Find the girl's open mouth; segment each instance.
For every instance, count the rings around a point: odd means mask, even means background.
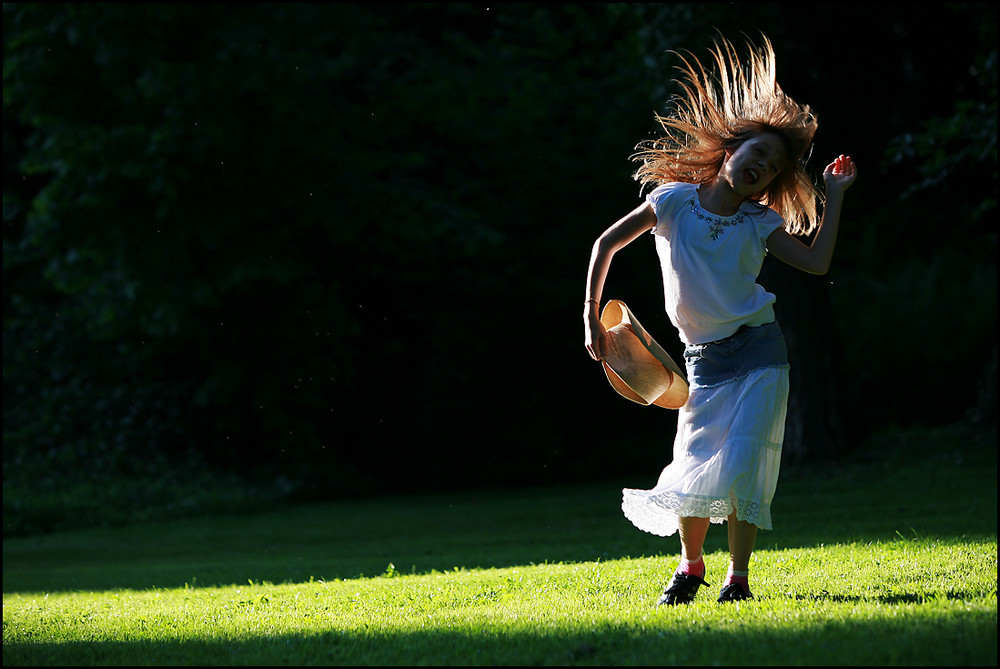
[[[750,168],[745,171],[746,179],[747,183],[753,185],[757,183],[759,179],[759,174],[754,168]]]

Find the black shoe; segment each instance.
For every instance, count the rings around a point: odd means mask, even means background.
[[[743,587],[736,583],[732,583],[723,587],[717,602],[721,603],[741,601],[749,599],[753,599],[753,595],[748,591],[743,589]]]
[[[704,579],[694,575],[686,574],[677,572],[673,576],[670,582],[658,600],[657,605],[666,605],[687,604],[693,601],[695,595],[701,585],[710,586]]]

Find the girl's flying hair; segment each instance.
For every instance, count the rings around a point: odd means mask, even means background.
[[[634,176],[644,185],[677,182],[704,184],[713,181],[721,170],[727,149],[734,149],[751,137],[766,132],[780,136],[785,144],[786,160],[778,174],[765,189],[750,198],[783,216],[786,229],[793,234],[810,234],[817,226],[817,202],[822,199],[805,170],[805,163],[818,123],[809,106],[799,104],[785,94],[776,81],[776,57],[770,41],[764,36],[764,46],[758,51],[751,48],[747,66],[742,65],[732,44],[723,38],[710,52],[718,69],[714,78],[693,54],[678,54],[684,65],[676,67],[684,76],[677,81],[683,94],[674,96],[672,114],[655,116],[666,134],[661,138],[640,143],[632,160],[643,163]]]

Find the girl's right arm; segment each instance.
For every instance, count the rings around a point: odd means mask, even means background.
[[[593,360],[601,360],[604,356],[604,339],[605,329],[601,323],[599,314],[603,288],[612,258],[615,253],[655,226],[657,222],[656,215],[648,201],[644,203],[609,228],[598,238],[593,246],[588,273],[584,315],[585,337],[585,345]]]

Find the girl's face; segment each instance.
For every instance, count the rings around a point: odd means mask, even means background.
[[[762,133],[752,136],[735,149],[727,149],[727,157],[720,174],[736,192],[744,196],[752,195],[764,190],[779,173],[785,161],[785,153],[784,142],[778,135],[770,133]]]

